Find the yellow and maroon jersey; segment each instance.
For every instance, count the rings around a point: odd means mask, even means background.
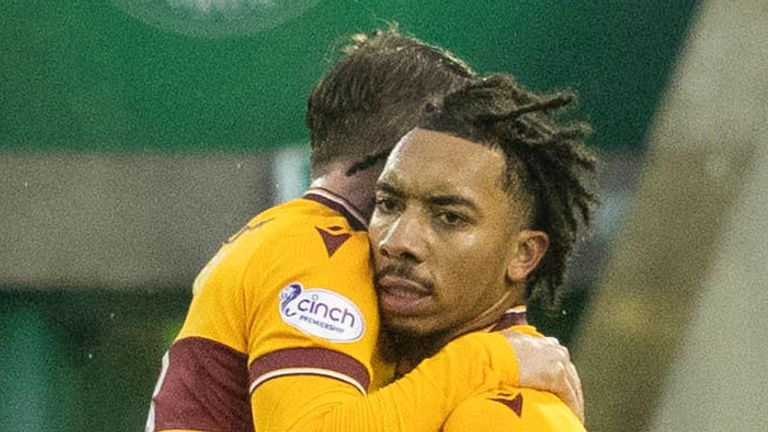
[[[513,432],[553,432],[558,431],[585,432],[584,427],[578,418],[564,402],[551,393],[532,389],[508,386],[500,386],[463,402],[450,414],[443,427],[443,432],[466,432],[480,430],[498,432],[506,431]],[[490,331],[496,331],[506,329],[514,330],[541,337],[534,327],[527,324],[525,308],[518,307],[506,312]]]
[[[249,394],[271,378],[292,375],[320,375],[343,381],[366,393],[373,380],[387,380],[391,371],[383,366],[380,373],[371,369],[379,328],[377,307],[369,262],[368,238],[363,219],[334,195],[321,190],[314,190],[303,197],[267,210],[252,220],[226,242],[195,280],[193,299],[182,329],[166,355],[163,371],[154,396],[148,426],[150,430],[253,430]]]
[[[507,379],[515,382],[518,372],[516,357],[506,339],[501,334],[478,332],[457,338],[406,376],[379,389],[383,383],[391,381],[393,368],[374,355],[379,328],[376,299],[372,284],[367,234],[363,220],[342,200],[327,191],[313,190],[303,198],[266,210],[230,239],[198,276],[193,289],[194,295],[183,328],[163,360],[163,368],[154,393],[146,430],[292,432],[349,430],[362,431],[437,431],[451,411],[467,398],[495,388]],[[370,388],[378,390],[361,397]]]

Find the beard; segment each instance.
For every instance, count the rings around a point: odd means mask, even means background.
[[[383,321],[380,343],[380,352],[384,360],[388,362],[397,364],[398,375],[401,375],[415,367],[424,359],[432,356],[438,352],[446,342],[447,330],[426,334],[420,334],[409,330],[391,326]]]

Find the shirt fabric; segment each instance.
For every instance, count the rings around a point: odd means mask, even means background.
[[[517,376],[517,362],[507,341],[499,334],[475,334],[456,339],[405,377],[375,392],[367,394],[392,379],[393,367],[376,356],[379,323],[370,262],[365,220],[341,198],[325,190],[313,189],[302,198],[277,206],[258,215],[223,245],[195,280],[192,301],[182,329],[165,356],[147,421],[147,431],[163,430],[214,431],[300,431],[343,430],[370,431],[437,431],[450,412],[463,400],[497,387],[503,379]]]

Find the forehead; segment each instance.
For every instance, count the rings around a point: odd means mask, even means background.
[[[390,155],[381,176],[381,181],[413,193],[430,194],[446,192],[473,195],[502,192],[502,178],[506,165],[503,154],[500,150],[448,134],[422,129],[414,129],[401,140]]]

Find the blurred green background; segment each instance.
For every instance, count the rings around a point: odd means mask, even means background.
[[[540,0],[466,2],[461,0],[269,2],[276,11],[254,10],[233,17],[183,14],[162,0],[136,2],[27,0],[3,1],[0,24],[0,156],[10,165],[29,158],[156,157],[242,155],[267,160],[274,171],[281,150],[307,141],[303,120],[306,95],[330,65],[348,33],[385,27],[395,21],[403,31],[451,50],[481,72],[506,71],[537,91],[571,87],[580,95],[582,110],[596,131],[589,144],[607,156],[642,157],[647,134],[698,2],[596,0],[587,2]],[[128,279],[117,287],[73,274],[71,279],[0,277],[0,431],[141,431],[162,355],[180,325],[188,302],[194,272],[159,280]],[[594,262],[569,279],[575,290],[566,307],[568,314],[557,320],[534,312],[534,322],[569,344],[590,299],[598,274]],[[280,198],[272,184],[251,191],[261,197],[251,209],[221,223],[220,241],[260,210]],[[586,254],[599,260],[610,245],[613,224],[608,223]],[[6,229],[3,248],[23,248],[24,235]],[[218,246],[214,241],[191,259],[198,270]],[[610,205],[613,192],[627,186],[618,180],[603,187]],[[196,210],[193,202],[178,210],[180,221]],[[73,244],[74,254],[89,244]],[[281,7],[288,18],[279,23]],[[10,216],[3,225],[19,223]],[[3,178],[9,184],[25,179]]]
[[[568,86],[578,91],[597,132],[592,143],[606,149],[640,147],[688,24],[695,1],[616,1],[565,2],[552,0],[486,1],[475,4],[457,0],[392,1],[320,1],[296,18],[246,37],[192,37],[150,26],[107,1],[71,0],[63,3],[50,0],[4,1],[0,40],[2,44],[0,147],[21,151],[61,150],[96,151],[201,151],[269,148],[307,139],[302,120],[307,94],[335,58],[334,51],[348,34],[398,23],[402,30],[452,50],[481,72],[511,71],[532,88],[544,90]],[[161,7],[135,6],[161,17]],[[140,5],[165,4],[164,0],[144,1]],[[189,26],[204,25],[206,21],[190,19]]]

